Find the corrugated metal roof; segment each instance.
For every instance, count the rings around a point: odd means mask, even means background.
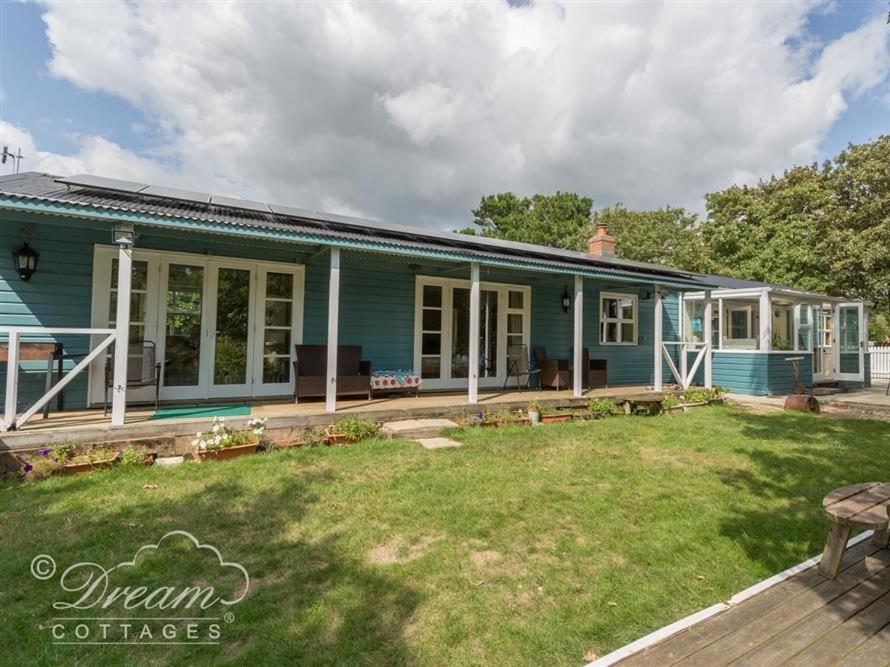
[[[201,193],[165,192],[164,188],[86,175],[65,179],[45,173],[28,172],[0,178],[0,192],[12,197],[123,212],[129,212],[185,220],[218,223],[240,227],[287,231],[311,236],[322,242],[326,239],[345,239],[383,247],[394,244],[401,247],[432,252],[443,251],[479,257],[531,263],[567,271],[582,269],[621,277],[699,287],[712,285],[698,275],[664,267],[612,258],[590,258],[584,253],[528,244],[386,223],[277,205],[211,196],[208,204]],[[196,201],[185,200],[185,194],[195,194]],[[74,181],[90,184],[74,186]]]

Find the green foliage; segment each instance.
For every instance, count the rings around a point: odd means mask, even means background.
[[[317,427],[301,435],[298,443],[302,446],[313,447],[326,445],[327,441],[324,427]]]
[[[106,461],[114,457],[115,452],[112,448],[105,446],[90,446],[77,448],[74,444],[66,442],[41,449],[34,453],[22,456],[21,460],[23,464],[22,473],[27,480],[35,481],[57,473],[66,465]]]
[[[662,409],[671,409],[680,406],[680,401],[677,395],[673,393],[668,393],[663,396],[661,404]]]
[[[521,198],[510,192],[485,196],[481,199],[479,207],[472,211],[479,235],[574,250],[584,249],[589,233],[589,216],[593,200],[574,193],[557,192],[552,195],[537,195]]]
[[[349,417],[336,423],[334,427],[336,431],[357,442],[365,439],[369,439],[377,436],[380,432],[380,426],[374,421],[357,417]]]
[[[691,387],[684,391],[681,397],[682,402],[687,404],[702,403],[706,403],[716,399],[718,395],[715,389],[710,389],[702,387]]]
[[[119,460],[122,466],[126,468],[131,468],[144,467],[146,464],[146,454],[132,445],[129,445],[122,450]]]
[[[703,244],[697,228],[697,216],[686,212],[683,208],[670,207],[649,211],[638,211],[630,210],[621,205],[614,205],[595,212],[591,217],[592,225],[603,223],[607,225],[608,231],[616,240],[616,255],[624,259],[670,266],[691,271],[704,271],[707,267]]]
[[[588,403],[587,407],[587,411],[590,417],[598,419],[604,418],[615,414],[615,406],[614,402],[606,398],[591,398]]]
[[[604,222],[615,239],[617,256],[632,260],[792,286],[826,294],[847,296],[873,302],[882,317],[872,330],[872,341],[890,334],[890,136],[882,136],[871,143],[852,145],[822,165],[797,166],[754,186],[731,186],[706,196],[707,219],[700,221],[682,208],[670,207],[649,211],[633,211],[617,204],[592,213],[592,222]],[[483,197],[474,220],[481,235],[582,251],[592,231],[589,218],[592,200],[576,194],[559,193],[522,198],[508,192]]]
[[[535,411],[541,414],[542,412],[542,406],[538,400],[534,400],[530,402],[530,403],[527,409],[528,412]]]

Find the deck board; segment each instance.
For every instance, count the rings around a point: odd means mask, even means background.
[[[890,551],[878,548],[865,541],[847,550],[839,577],[835,580],[824,579],[813,566],[725,611],[718,614],[621,661],[622,667],[636,667],[646,665],[749,665],[762,666],[792,664],[803,665],[866,664],[890,664],[890,601]],[[848,662],[858,655],[857,662]]]

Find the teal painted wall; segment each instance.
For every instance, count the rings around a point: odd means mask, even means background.
[[[109,229],[102,224],[67,219],[63,224],[35,224],[31,243],[41,254],[38,271],[29,283],[22,283],[12,271],[11,251],[21,244],[22,219],[4,218],[0,220],[0,323],[7,324],[90,327],[93,245],[110,241]],[[455,265],[355,251],[342,251],[340,343],[360,345],[376,369],[413,367],[414,305],[414,273],[466,278],[469,271]],[[652,383],[654,287],[645,285],[631,289],[585,279],[584,340],[592,358],[608,360],[609,385]],[[305,264],[306,270],[303,341],[320,344],[326,341],[329,253],[318,247],[260,241],[248,246],[221,236],[197,235],[186,232],[175,234],[139,228],[136,247]],[[573,337],[573,314],[562,312],[561,299],[564,287],[572,291],[572,278],[482,267],[482,280],[531,286],[531,346],[544,346],[551,357],[570,359]],[[777,366],[773,369],[764,354],[716,354],[714,360],[714,382],[740,393],[774,393],[789,383],[787,373]],[[638,316],[639,344],[627,346],[602,345],[599,341],[599,298],[602,291],[632,293],[640,297]],[[20,390],[20,405],[29,404],[42,393],[45,362],[24,362]],[[663,333],[665,341],[679,338],[679,303],[675,293],[664,297],[665,311]],[[86,378],[84,374],[65,392],[67,408],[86,406]],[[68,351],[86,351],[86,340],[82,337],[62,337]],[[673,382],[667,364],[663,365],[664,382]],[[0,380],[5,381],[5,367],[0,366]]]
[[[66,226],[32,225],[30,245],[40,253],[36,272],[28,282],[21,281],[13,267],[12,252],[21,247],[23,222],[16,218],[2,218],[0,222],[0,325],[13,326],[18,325],[68,327],[89,327],[91,313],[92,256],[94,243],[110,241],[110,234],[100,227],[72,219]],[[46,368],[46,361],[22,361],[19,379],[19,409],[29,406],[43,394]],[[87,336],[29,336],[22,341],[63,343],[67,353],[75,354],[88,352]],[[87,375],[81,373],[65,391],[65,408],[81,408],[86,406]],[[0,396],[5,397],[7,363],[0,361]],[[77,362],[71,361],[65,364],[69,369]],[[0,341],[6,343],[6,336],[0,336]]]
[[[790,357],[805,357],[799,362],[801,383],[808,389],[812,386],[813,367],[811,353],[795,352],[790,351],[786,353],[764,355],[769,357],[768,380],[769,393],[773,395],[784,395],[793,393],[796,386],[795,376],[792,363],[785,360]]]

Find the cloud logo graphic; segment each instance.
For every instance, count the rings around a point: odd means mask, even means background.
[[[132,560],[122,562],[107,570],[108,575],[115,571],[127,567],[134,567],[141,555],[146,555],[157,550],[167,540],[177,537],[183,537],[190,541],[198,551],[206,550],[214,554],[220,567],[229,568],[239,573],[243,578],[243,587],[238,595],[232,599],[220,599],[219,602],[224,605],[229,606],[236,604],[245,597],[249,589],[250,578],[247,570],[239,563],[224,560],[219,550],[212,545],[200,543],[196,537],[187,531],[175,530],[165,534],[155,543],[142,546],[135,554]]]

